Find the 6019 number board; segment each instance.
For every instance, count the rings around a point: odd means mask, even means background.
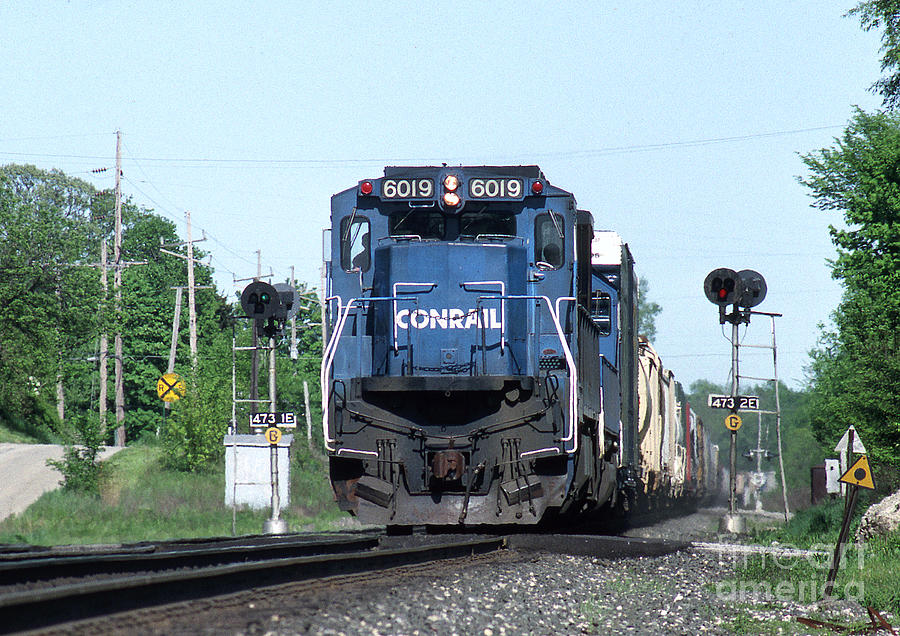
[[[386,179],[382,181],[382,189],[381,194],[383,199],[428,199],[434,196],[434,184],[431,179],[423,178],[418,179]]]
[[[471,198],[484,199],[518,199],[522,198],[524,189],[522,180],[518,179],[490,178],[474,178],[469,181],[469,195]]]

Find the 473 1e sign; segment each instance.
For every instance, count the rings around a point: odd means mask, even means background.
[[[257,413],[249,415],[249,422],[251,427],[275,427],[292,428],[296,427],[296,417],[294,412],[276,412],[274,413]]]
[[[711,408],[717,408],[733,410],[748,410],[750,411],[759,410],[759,396],[737,396],[708,394],[708,406]]]

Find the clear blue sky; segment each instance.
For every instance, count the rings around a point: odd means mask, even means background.
[[[808,352],[841,296],[825,262],[835,254],[826,230],[840,215],[816,211],[795,176],[805,173],[798,154],[829,146],[850,118],[853,104],[872,111],[881,103],[867,88],[879,77],[879,33],[863,33],[854,19],[841,17],[853,5],[817,1],[673,2],[411,2],[177,2],[0,0],[0,163],[30,163],[75,175],[111,188],[113,171],[94,176],[89,170],[114,166],[115,129],[124,132],[124,191],[136,202],[176,221],[184,237],[184,210],[191,210],[197,236],[206,231],[220,290],[230,296],[243,285],[231,281],[256,273],[256,249],[262,249],[263,269],[283,281],[294,264],[298,278],[318,287],[322,228],[328,224],[330,196],[366,177],[378,177],[384,165],[447,163],[539,164],[553,183],[573,192],[599,228],[616,230],[629,242],[653,300],[661,304],[656,345],[665,362],[685,384],[702,378],[725,383],[731,358],[713,307],[702,295],[702,280],[713,267],[754,268],[766,276],[770,294],[759,310],[784,313],[778,324],[780,377],[800,387]],[[744,373],[770,376],[766,353],[747,351]],[[768,339],[768,321],[754,320],[744,342]]]

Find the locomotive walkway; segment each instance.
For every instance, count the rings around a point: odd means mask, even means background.
[[[46,464],[48,459],[63,459],[64,447],[59,445],[0,443],[0,520],[24,511],[44,493],[58,488],[62,476],[60,472]],[[117,447],[105,447],[101,454],[101,459],[106,459],[121,449]]]

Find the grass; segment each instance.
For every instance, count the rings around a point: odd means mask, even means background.
[[[796,622],[780,620],[769,620],[758,618],[752,615],[753,606],[740,604],[735,606],[735,616],[730,620],[723,622],[722,627],[726,628],[730,633],[739,634],[750,634],[757,635],[803,633],[808,631],[804,626]]]
[[[820,600],[836,543],[843,514],[843,501],[835,501],[799,512],[789,523],[779,528],[761,531],[755,534],[754,541],[767,546],[777,542],[783,547],[809,548],[826,552],[828,556],[793,559],[777,559],[768,554],[750,557],[737,566],[735,584],[746,584],[749,589],[768,590],[781,600],[792,600],[809,604]],[[834,598],[855,600],[864,606],[868,606],[900,616],[900,587],[896,584],[900,576],[900,530],[884,536],[875,538],[863,545],[849,544],[842,558],[834,589]],[[851,539],[866,507],[860,507],[851,523],[850,534]]]
[[[45,545],[116,543],[181,538],[227,536],[232,534],[232,510],[224,505],[225,474],[223,461],[203,472],[185,473],[169,470],[162,465],[162,449],[155,445],[137,445],[121,451],[104,464],[100,497],[58,490],[45,494],[23,513],[0,522],[0,543],[23,543]],[[333,502],[324,457],[295,445],[291,470],[291,504],[281,513],[292,531],[321,531],[335,528],[347,515],[339,511]],[[271,511],[239,510],[236,515],[236,534],[259,534]]]
[[[41,443],[33,437],[15,430],[4,427],[0,427],[0,443],[17,443],[28,444]]]

